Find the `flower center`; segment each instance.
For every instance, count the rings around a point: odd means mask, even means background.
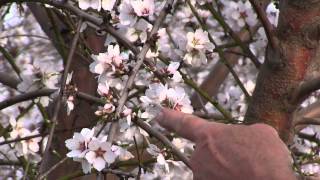
[[[194,37],[191,43],[195,46],[199,44],[200,40],[195,38]]]
[[[150,12],[151,11],[147,8],[145,8],[140,12],[144,15],[148,15]]]
[[[243,18],[247,18],[248,16],[246,12],[244,11],[242,12],[240,12],[240,16]]]
[[[103,155],[106,151],[100,148],[98,148],[95,152],[97,157],[103,157]]]
[[[78,149],[83,152],[84,151],[86,150],[85,142],[81,142],[80,144],[79,142],[79,148]]]

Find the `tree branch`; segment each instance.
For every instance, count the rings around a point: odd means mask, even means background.
[[[320,125],[320,118],[309,118],[305,117],[300,120],[296,122],[295,122],[294,126],[301,125]]]
[[[51,89],[41,89],[39,90],[33,91],[18,95],[12,98],[5,100],[1,102],[0,103],[0,110],[4,109],[5,108],[15,104],[21,102],[28,100],[31,100],[38,97],[44,96],[48,96],[57,90]]]
[[[310,94],[319,89],[320,89],[320,77],[318,77],[313,79],[312,79],[303,83],[295,90],[291,99],[291,103],[295,104],[299,103],[309,96]]]
[[[0,72],[0,83],[2,83],[2,84],[14,89],[16,89],[18,84],[20,83],[20,81],[16,76],[10,75],[8,74],[10,73],[4,72]]]
[[[82,17],[78,23],[78,24],[75,36],[73,38],[71,48],[66,62],[66,66],[65,66],[63,75],[61,81],[60,80],[61,83],[59,95],[57,98],[57,100],[56,104],[54,108],[54,114],[52,120],[52,127],[51,127],[49,135],[48,140],[44,153],[43,158],[40,165],[40,173],[43,173],[45,166],[46,159],[49,157],[50,148],[52,141],[53,136],[57,122],[59,112],[63,98],[65,86],[68,74],[71,64],[73,57],[73,55],[76,49],[78,40],[80,35],[80,30],[82,23]]]
[[[272,48],[275,50],[277,50],[278,46],[278,44],[276,40],[276,36],[274,32],[274,28],[273,26],[268,19],[266,14],[263,8],[262,7],[261,2],[259,2],[256,0],[249,0],[252,5],[252,6],[256,12],[258,17],[260,20],[264,28],[268,39],[271,44]]]
[[[222,28],[230,34],[230,35],[237,43],[241,48],[244,53],[247,53],[250,58],[252,62],[256,67],[257,68],[259,68],[261,64],[257,58],[250,49],[249,46],[244,43],[238,35],[238,34],[233,31],[232,29],[219,14],[214,8],[211,4],[207,3],[205,6],[211,13],[214,18],[218,21]]]
[[[53,171],[62,164],[68,159],[68,157],[64,157],[64,158],[59,161],[59,162],[54,165],[48,170],[41,175],[40,176],[38,179],[40,180],[44,179]]]

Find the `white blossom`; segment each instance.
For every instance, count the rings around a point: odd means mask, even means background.
[[[154,0],[135,0],[131,1],[131,3],[135,13],[138,15],[136,16],[149,16],[154,14],[155,7]]]
[[[105,10],[111,11],[112,10],[114,5],[116,1],[117,0],[102,0],[102,8]]]
[[[186,48],[187,52],[184,57],[185,62],[193,66],[199,66],[207,63],[207,59],[205,54],[207,50],[208,51],[212,51],[212,50],[214,47],[214,45],[209,41],[208,36],[208,32],[204,31],[201,29],[197,29],[194,33],[192,32],[188,32],[187,35],[187,43]]]
[[[79,8],[85,10],[87,10],[89,8],[95,9],[99,11],[100,11],[101,7],[101,0],[79,0]]]
[[[88,151],[85,156],[86,160],[97,170],[100,171],[105,168],[106,164],[110,164],[114,162],[116,158],[116,154],[111,150],[111,144],[107,142],[100,142],[100,141],[96,139],[93,139],[89,142],[88,147]]]
[[[119,13],[120,11],[119,18],[121,24],[126,26],[128,25],[132,25],[136,22],[137,18],[137,16],[130,2],[130,0],[124,0],[119,7]]]
[[[72,150],[66,155],[69,157],[79,158],[83,158],[88,151],[88,144],[91,140],[93,137],[94,133],[94,129],[93,129],[83,128],[80,133],[74,133],[73,138],[69,139],[65,141],[66,147],[70,150]]]
[[[183,88],[176,86],[173,88],[168,88],[168,85],[163,85],[159,83],[156,83],[149,85],[149,89],[146,90],[146,96],[141,96],[140,99],[142,102],[144,107],[146,107],[146,112],[142,113],[142,117],[147,118],[152,118],[160,111],[159,107],[166,107],[179,111],[186,113],[192,113],[193,111],[193,107],[192,109],[191,103],[188,96],[185,92]]]

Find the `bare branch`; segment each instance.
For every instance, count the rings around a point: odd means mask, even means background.
[[[305,117],[303,118],[299,121],[297,121],[294,125],[294,126],[301,125],[320,125],[320,118],[309,118]]]
[[[39,89],[41,90],[37,90],[33,91],[18,95],[14,97],[8,99],[1,102],[0,103],[0,110],[4,109],[5,108],[15,104],[21,102],[34,99],[35,98],[44,96],[48,96],[57,90],[51,89]]]
[[[45,133],[42,133],[34,135],[23,137],[19,137],[11,140],[7,140],[2,142],[0,142],[0,146],[2,145],[14,143],[26,140],[32,139],[38,137],[43,137],[49,134],[48,132],[43,132]],[[86,128],[84,127],[74,127],[76,128],[68,129],[61,129],[55,130],[55,133],[63,133],[67,131],[73,131],[79,129]]]
[[[320,78],[318,77],[316,78],[315,78],[303,83],[297,88],[293,94],[292,98],[291,99],[291,103],[295,104],[299,103],[309,96],[312,93],[319,89],[320,89]]]
[[[311,135],[299,132],[297,135],[298,135],[300,139],[301,138],[317,143],[319,146],[320,144],[320,139],[317,138],[316,135]]]
[[[0,72],[0,83],[2,83],[2,84],[14,89],[16,89],[18,84],[20,83],[20,81],[17,77],[10,75],[9,74],[4,72]]]
[[[54,109],[54,114],[52,120],[52,127],[51,127],[49,135],[48,140],[44,153],[43,160],[41,161],[40,168],[40,173],[42,173],[44,171],[46,159],[49,157],[50,147],[52,142],[53,136],[57,122],[57,120],[62,101],[63,101],[63,98],[65,86],[68,74],[71,64],[73,57],[73,55],[76,49],[78,40],[80,35],[80,30],[82,23],[82,19],[79,20],[77,28],[76,33],[72,41],[72,43],[70,51],[66,62],[66,66],[65,66],[63,75],[61,81],[60,80],[61,84],[59,95]]]
[[[105,169],[101,172],[105,173],[109,173],[121,176],[125,176],[127,178],[132,177],[130,178],[135,178],[135,175],[131,173],[118,170],[112,169]]]
[[[48,170],[41,175],[40,174],[39,180],[45,179],[49,174],[62,164],[68,159],[68,157],[64,157],[64,158],[59,161],[59,162],[54,165]]]
[[[257,15],[261,22],[264,28],[269,41],[270,42],[273,49],[276,50],[278,46],[278,43],[276,41],[276,36],[274,32],[274,28],[273,26],[268,19],[266,13],[262,7],[261,2],[259,2],[256,0],[249,0],[257,14]]]
[[[24,165],[20,162],[16,161],[6,161],[0,160],[0,166],[22,166]]]

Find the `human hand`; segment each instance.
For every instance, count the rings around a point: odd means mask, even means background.
[[[247,125],[231,125],[209,122],[195,116],[167,109],[163,109],[156,119],[162,126],[171,131],[175,132],[179,135],[196,143],[195,150],[191,157],[190,161],[193,173],[196,180],[259,180],[292,180],[296,179],[293,171],[291,167],[291,160],[290,153],[285,144],[282,142],[277,133],[272,127],[264,124]]]

